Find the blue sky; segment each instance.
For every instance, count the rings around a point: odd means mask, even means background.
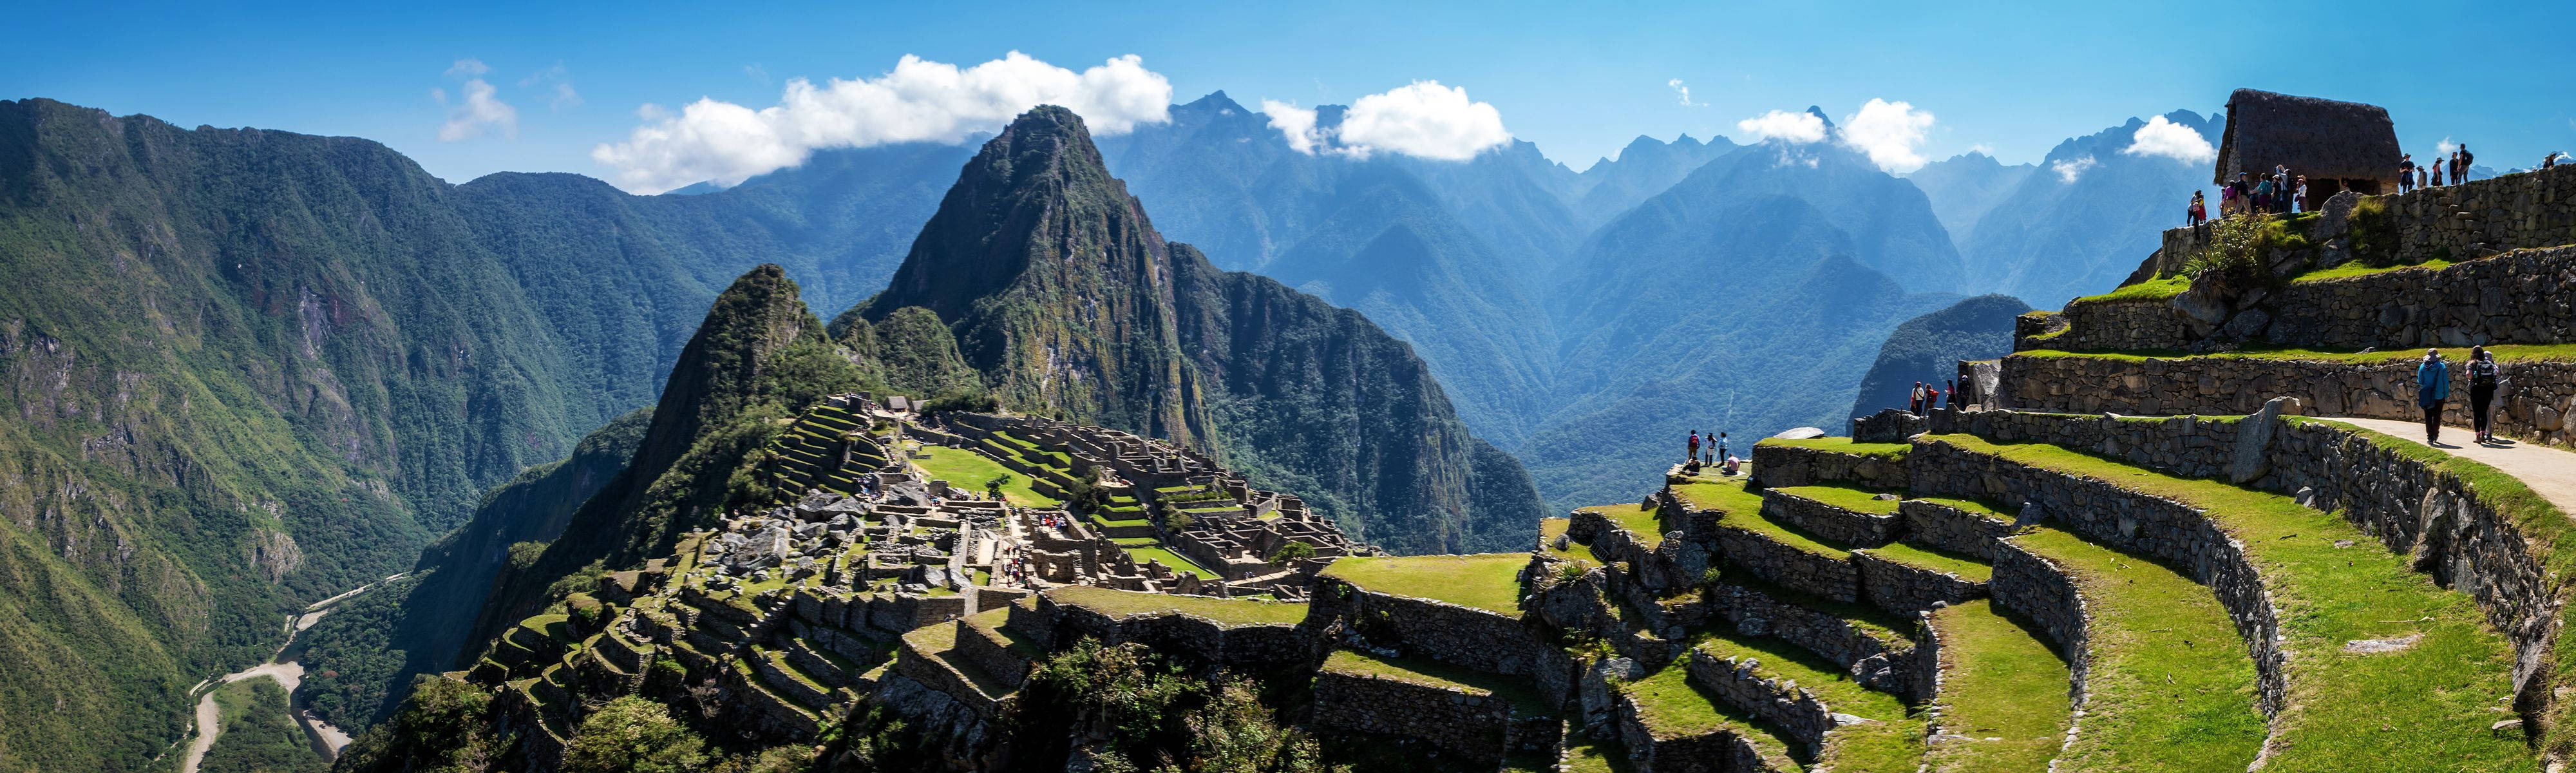
[[[36,5],[11,15],[23,23],[0,54],[0,98],[41,96],[191,125],[250,126],[379,139],[454,182],[502,169],[612,175],[592,149],[627,140],[645,103],[677,108],[703,96],[756,109],[778,103],[786,79],[880,78],[905,55],[969,67],[1015,51],[1076,72],[1128,54],[1168,81],[1175,102],[1221,89],[1251,107],[1266,99],[1312,108],[1435,79],[1495,108],[1504,129],[1579,170],[1640,134],[1744,135],[1739,120],[1817,104],[1838,121],[1877,98],[1933,115],[1916,149],[1933,159],[1984,146],[2009,163],[2035,161],[2059,140],[2176,107],[2214,113],[2239,85],[2388,106],[2406,146],[2421,157],[2444,138],[2467,142],[2488,166],[2532,166],[2546,150],[2576,150],[2576,19],[2567,6],[2524,3],[1967,4],[1639,3],[1034,3],[763,6],[757,14],[650,3],[534,8],[529,4],[448,3],[407,8],[189,3],[117,7]],[[513,131],[491,123],[442,139],[441,130],[476,78],[516,115]],[[470,58],[489,70],[454,69]],[[1686,106],[1671,81],[1690,88]]]

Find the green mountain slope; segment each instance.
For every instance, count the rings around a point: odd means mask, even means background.
[[[1885,408],[1904,408],[1910,388],[1917,380],[1943,383],[1956,375],[1958,361],[1991,359],[2011,353],[2015,317],[2030,310],[2028,304],[2008,295],[1985,295],[1966,299],[1946,308],[1919,316],[1900,324],[1882,344],[1875,361],[1860,382],[1859,393],[1850,412],[1855,419]],[[1840,427],[1827,429],[1840,433]]]
[[[1539,512],[1526,475],[1461,425],[1436,380],[1409,349],[1360,316],[1262,277],[1219,271],[1195,248],[1163,241],[1138,202],[1108,171],[1077,116],[1058,108],[1040,108],[1020,117],[970,162],[884,293],[859,308],[860,316],[879,321],[906,307],[926,307],[953,328],[960,351],[1010,405],[1063,411],[1078,419],[1211,447],[1257,483],[1298,493],[1362,537],[1398,550],[1422,552],[1488,549],[1525,541]]]

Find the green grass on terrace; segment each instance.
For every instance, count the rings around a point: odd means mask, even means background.
[[[1622,746],[1615,740],[1594,740],[1577,729],[1566,738],[1566,748],[1561,769],[1569,773],[1632,773],[1633,769]]]
[[[1895,499],[1877,499],[1878,492],[1853,487],[1829,485],[1779,487],[1771,490],[1778,493],[1807,499],[1849,511],[1873,515],[1893,515],[1897,510],[1899,501]]]
[[[1893,695],[1865,688],[1830,662],[1785,641],[1766,637],[1740,637],[1714,632],[1695,643],[1694,648],[1720,658],[1750,659],[1756,663],[1754,672],[1768,679],[1791,680],[1817,697],[1832,711],[1872,719],[1879,723],[1847,726],[1833,735],[1817,762],[1841,773],[1913,773],[1923,760],[1925,721]]]
[[[2040,349],[2013,353],[2010,357],[2053,358],[2091,358],[2138,362],[2154,359],[2176,360],[2193,358],[2310,361],[2365,365],[2378,365],[2420,359],[2424,350],[2413,349],[2367,352],[2350,352],[2281,347],[2260,347],[2237,351],[2200,354],[2179,351],[2149,350],[2118,352],[2076,352]],[[2555,344],[2503,344],[2486,347],[2499,362],[2533,361],[2576,362],[2576,343]],[[2467,359],[2469,348],[2442,348],[2443,355],[2456,367]]]
[[[1730,511],[1716,523],[1719,528],[1728,528],[1751,532],[1801,551],[1826,557],[1835,560],[1848,560],[1851,547],[1786,523],[1772,520],[1763,516],[1758,509],[1743,511]]]
[[[1942,437],[1966,449],[2113,484],[2204,509],[2213,522],[2244,543],[2280,612],[2291,658],[2289,707],[2273,720],[2282,750],[2266,766],[2271,771],[2378,769],[2507,768],[2533,760],[2519,740],[2500,737],[2486,728],[2497,718],[2491,709],[2511,695],[2512,648],[2491,629],[2469,595],[2441,588],[2341,517],[2299,505],[2285,496],[2215,481],[2184,479],[2049,445],[1997,445],[1965,437]],[[2421,634],[2422,641],[2401,652],[2378,654],[2342,653],[2346,641],[2397,638]],[[2402,717],[2407,732],[2382,731],[2392,717]],[[2354,547],[2336,548],[2339,539]]]
[[[1333,562],[1321,575],[1342,580],[1364,590],[1397,596],[1436,600],[1518,617],[1520,589],[1516,574],[1530,561],[1527,553],[1501,553],[1493,554],[1390,557],[1346,557]]]
[[[1687,681],[1686,660],[1677,659],[1669,665],[1645,677],[1619,686],[1620,692],[1636,706],[1640,723],[1655,737],[1665,739],[1696,736],[1722,730],[1733,732],[1751,741],[1764,757],[1774,761],[1772,768],[1782,770],[1800,769],[1790,759],[1789,744],[1780,737],[1776,728],[1724,705],[1717,696]]]
[[[1297,624],[1305,619],[1308,608],[1306,603],[1206,597],[1127,591],[1089,586],[1064,586],[1043,591],[1057,603],[1086,608],[1120,619],[1137,616],[1175,612],[1212,620],[1226,626]]]
[[[1650,508],[1638,503],[1630,503],[1579,508],[1578,512],[1596,513],[1602,515],[1612,523],[1637,536],[1639,542],[1650,550],[1659,546],[1663,541],[1665,531],[1672,528],[1664,523],[1659,508]]]
[[[1756,446],[1784,446],[1859,455],[1874,456],[1901,460],[1910,449],[1910,445],[1905,443],[1859,443],[1848,437],[1819,437],[1803,439],[1766,438],[1756,442]]]
[[[1157,560],[1177,573],[1193,574],[1204,579],[1217,577],[1217,574],[1202,567],[1177,553],[1156,545],[1120,545],[1122,549],[1141,566],[1149,560]]]
[[[1758,512],[1762,502],[1759,494],[1746,491],[1744,477],[1711,481],[1707,480],[1671,485],[1668,489],[1692,510],[1711,510],[1729,514]]]
[[[2452,261],[2435,258],[2418,265],[2396,265],[2380,267],[2367,266],[2353,260],[2332,268],[2314,270],[2292,277],[2290,283],[2317,282],[2412,269],[2440,270],[2456,264]]]
[[[1545,518],[1540,523],[1539,549],[1558,559],[1586,569],[1604,564],[1587,546],[1569,540],[1567,549],[1559,550],[1555,547],[1556,538],[1567,533],[1571,522],[1569,518]]]
[[[1930,620],[1941,639],[1941,691],[1935,698],[1944,722],[1943,733],[1966,738],[1939,742],[1926,757],[1933,773],[2022,773],[2047,769],[2047,761],[2056,755],[2071,721],[2070,668],[2039,634],[1994,611],[1990,601],[1978,598],[1934,612]]]
[[[1912,646],[1916,622],[1888,612],[1873,605],[1838,601],[1779,586],[1739,569],[1722,569],[1721,583],[1751,589],[1783,602],[1840,618],[1860,634],[1887,643],[1892,650]]]
[[[1501,698],[1511,703],[1516,711],[1526,716],[1545,716],[1555,713],[1523,678],[1483,673],[1424,658],[1383,658],[1349,649],[1338,649],[1331,653],[1321,667],[1321,671],[1384,678],[1446,690],[1481,693]]]
[[[2072,577],[2087,605],[2091,660],[2088,674],[2086,715],[2076,740],[2059,756],[2063,770],[2239,773],[2247,768],[2266,737],[2264,718],[2257,707],[2256,669],[2229,617],[2208,588],[2147,559],[2116,551],[2051,527],[2040,527],[2014,538],[2015,543],[2055,562]],[[2398,770],[2410,768],[2364,766],[2356,769]]]
[[[1955,574],[1972,581],[1983,582],[1991,579],[1992,565],[1972,557],[1935,549],[1921,547],[1898,541],[1881,547],[1867,549],[1872,555],[1900,564]]]
[[[1909,499],[1921,501],[1970,513],[1992,521],[2008,523],[2016,520],[2014,516],[2006,513],[1991,504],[1970,499],[1939,497],[1909,497]]]
[[[922,446],[923,458],[912,460],[929,478],[946,481],[952,486],[978,492],[984,491],[986,482],[1008,474],[1010,481],[1001,488],[1005,498],[1015,504],[1028,507],[1057,507],[1063,504],[1062,500],[1042,495],[1032,488],[1030,477],[1008,470],[1000,462],[973,451],[930,445]]]
[[[2068,306],[2089,303],[2114,303],[2162,301],[2180,295],[2190,287],[2191,282],[2188,277],[2176,276],[2156,279],[2122,287],[2105,294],[2075,298],[2068,302]]]

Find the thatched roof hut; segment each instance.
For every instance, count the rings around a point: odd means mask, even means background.
[[[2277,164],[2309,179],[2313,196],[2331,195],[2334,189],[2354,189],[2368,194],[2394,191],[2401,152],[2388,112],[2380,106],[2282,94],[2252,89],[2238,89],[2230,97],[2224,139],[2218,155],[2214,181],[2223,185],[2239,173],[2268,174]],[[2319,185],[2320,180],[2337,180],[2341,186]]]

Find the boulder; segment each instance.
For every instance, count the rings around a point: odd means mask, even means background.
[[[1776,434],[1772,437],[1782,439],[1811,439],[1825,436],[1825,432],[1819,428],[1811,427],[1796,427]]]

